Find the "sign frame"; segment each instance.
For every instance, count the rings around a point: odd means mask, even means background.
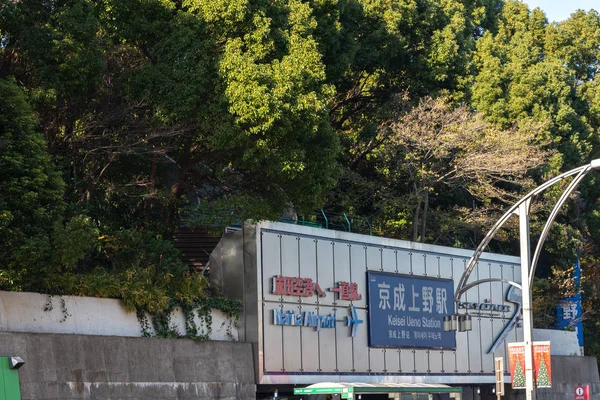
[[[495,375],[496,383],[495,388],[497,397],[499,398],[505,394],[504,387],[504,357],[495,357]]]

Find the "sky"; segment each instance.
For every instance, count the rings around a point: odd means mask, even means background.
[[[556,21],[557,22],[567,19],[570,15],[570,14],[578,9],[582,9],[586,11],[593,9],[600,11],[600,2],[597,0],[523,0],[529,7],[531,9],[538,7],[544,11],[547,17],[550,22]]]

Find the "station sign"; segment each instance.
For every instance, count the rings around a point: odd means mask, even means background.
[[[367,276],[368,285],[369,347],[419,348],[456,349],[456,340],[454,332],[444,332],[443,325],[444,316],[454,313],[453,301],[454,293],[454,285],[452,280],[368,271]]]

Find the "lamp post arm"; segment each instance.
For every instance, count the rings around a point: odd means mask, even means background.
[[[465,270],[462,275],[458,285],[459,289],[455,295],[455,302],[459,301],[459,293],[463,293],[459,290],[465,286],[479,258],[495,234],[512,215],[517,213],[520,206],[523,202],[527,201],[556,183],[570,176],[580,173],[580,172],[589,168],[598,168],[600,165],[600,161],[597,166],[593,163],[598,160],[594,160],[591,164],[579,167],[564,173],[553,178],[531,191],[511,207],[494,225],[486,235],[474,252],[467,265]]]
[[[497,282],[506,283],[515,287],[521,290],[522,290],[522,286],[516,282],[504,279],[496,278],[484,278],[486,279],[481,279],[477,281],[470,283],[466,285],[462,288],[457,291],[458,298],[459,297],[465,292],[474,287],[484,283],[493,282]]]
[[[579,174],[574,178],[562,194],[548,218],[539,238],[531,263],[531,269],[529,275],[529,281],[530,287],[532,286],[538,259],[540,255],[542,247],[549,232],[551,225],[560,211],[560,209],[580,182],[587,174],[591,170],[591,166],[588,165],[585,169],[581,170]]]

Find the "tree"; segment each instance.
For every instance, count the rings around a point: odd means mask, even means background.
[[[52,292],[55,287],[53,282],[54,272],[72,268],[89,250],[91,238],[88,221],[83,217],[75,216],[69,221],[64,220],[65,205],[63,198],[64,184],[47,152],[43,136],[35,130],[35,118],[23,92],[14,81],[0,78],[0,96],[3,100],[0,107],[0,200],[0,286],[4,289],[44,290]]]
[[[525,125],[502,130],[484,121],[481,116],[468,110],[466,106],[452,106],[447,99],[426,98],[416,107],[405,112],[401,108],[398,116],[381,127],[376,138],[377,146],[370,153],[368,158],[373,173],[370,186],[372,203],[380,213],[376,221],[380,223],[381,233],[387,236],[408,237],[408,227],[412,232],[412,240],[448,243],[453,244],[456,236],[474,228],[481,232],[493,223],[499,205],[504,205],[516,199],[517,193],[531,183],[527,176],[528,172],[547,163],[550,153],[543,150],[535,138],[539,127]],[[354,194],[361,192],[357,185],[350,190]],[[471,204],[475,201],[478,205],[478,210],[474,211]],[[359,196],[356,203],[365,202]]]
[[[19,275],[25,273],[37,264],[46,260],[51,247],[50,238],[51,230],[56,221],[60,220],[64,205],[62,201],[62,192],[65,187],[59,174],[54,168],[46,151],[43,136],[35,130],[35,122],[32,111],[22,91],[13,80],[0,79],[0,96],[3,100],[0,104],[0,262],[2,266],[2,286],[7,287],[20,283]]]
[[[63,161],[72,200],[113,229],[127,221],[128,227],[151,226],[167,232],[176,226],[183,206],[192,199],[208,203],[219,200],[237,211],[238,217],[275,218],[290,201],[299,209],[315,207],[335,181],[338,141],[329,124],[327,111],[332,89],[325,81],[325,68],[312,35],[316,26],[309,4],[294,0],[278,3],[265,1],[203,2],[117,0],[105,2],[74,1],[46,2],[5,2],[1,10],[5,74],[15,75],[27,87],[37,107],[42,129],[56,158]]]
[[[508,0],[499,17],[497,32],[487,31],[477,43],[475,65],[477,69],[471,93],[472,105],[490,121],[506,126],[516,121],[548,121],[542,135],[550,141],[550,147],[558,151],[545,174],[534,177],[541,183],[551,176],[584,164],[598,157],[599,103],[597,74],[599,66],[600,15],[595,11],[577,11],[568,19],[559,23],[548,24],[542,11],[538,9],[530,11],[524,3]],[[539,326],[551,326],[555,321],[556,294],[562,294],[557,285],[566,270],[570,269],[578,249],[588,256],[588,268],[582,268],[590,284],[584,283],[584,298],[590,295],[589,302],[584,300],[584,316],[591,319],[584,322],[590,341],[586,342],[586,351],[598,348],[596,341],[597,318],[594,308],[596,273],[594,272],[600,245],[599,237],[600,227],[597,210],[600,196],[600,182],[595,175],[583,181],[553,225],[542,255],[535,289],[539,295],[535,303]],[[539,231],[549,211],[548,205],[554,203],[568,182],[564,182],[542,199],[543,206],[533,218],[532,226]]]

